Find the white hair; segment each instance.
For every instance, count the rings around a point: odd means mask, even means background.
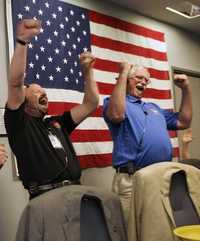
[[[138,71],[136,70],[143,69],[144,69],[149,73],[148,69],[142,65],[134,64],[136,65],[132,65],[130,69],[128,74],[128,78],[130,78],[136,75],[134,74]]]

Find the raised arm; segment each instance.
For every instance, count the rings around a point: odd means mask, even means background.
[[[95,57],[89,52],[85,52],[81,54],[80,58],[80,62],[82,66],[83,74],[85,82],[85,88],[84,92],[85,92],[82,104],[76,106],[71,109],[71,114],[73,121],[77,124],[78,124],[91,114],[97,107],[99,102],[99,93],[97,85],[95,80],[94,79],[93,66],[95,62]]]
[[[7,104],[8,108],[12,109],[16,109],[23,103],[25,98],[24,79],[25,72],[26,68],[27,50],[27,44],[34,35],[35,37],[38,33],[39,35],[41,25],[40,21],[31,19],[24,19],[18,23],[16,31],[16,45],[13,56],[11,62],[9,73],[8,86],[8,97]]]
[[[126,95],[127,83],[127,79],[130,68],[130,65],[126,62],[124,62],[120,64],[120,71],[118,79],[117,77],[117,82],[115,86],[111,96],[109,102],[108,108],[106,114],[107,116],[112,122],[117,123],[121,122],[124,118],[125,108]]]
[[[192,103],[191,90],[189,85],[189,81],[186,75],[184,74],[178,74],[174,76],[174,81],[175,85],[181,89],[182,93],[182,98],[180,107],[179,112],[179,117],[177,125],[177,129],[180,129],[178,130],[189,128],[192,120]]]

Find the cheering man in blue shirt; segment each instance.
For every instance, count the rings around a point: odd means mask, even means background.
[[[132,188],[132,180],[131,175],[137,170],[141,168],[157,162],[168,161],[172,161],[172,147],[169,136],[168,130],[177,130],[184,129],[189,127],[192,119],[192,106],[191,93],[187,76],[183,74],[174,75],[174,84],[182,90],[182,100],[179,112],[172,112],[162,109],[154,103],[144,103],[141,99],[145,90],[150,82],[150,75],[147,69],[142,66],[133,66],[123,61],[120,66],[120,73],[115,87],[110,98],[106,98],[104,101],[104,116],[112,135],[114,145],[113,150],[113,165],[116,170],[113,182],[113,189],[120,197],[124,211],[125,217],[127,220],[129,211]]]

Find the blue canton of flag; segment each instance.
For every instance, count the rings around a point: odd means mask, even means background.
[[[39,83],[43,88],[67,89],[83,91],[84,82],[79,61],[80,54],[85,51],[90,51],[90,31],[87,13],[85,9],[61,2],[62,1],[50,0],[46,1],[40,0],[20,0],[18,1],[12,0],[12,11],[13,21],[14,37],[17,22],[23,19],[30,18],[38,19],[42,21],[42,27],[39,35],[30,40],[28,47],[28,53],[26,75],[25,83],[29,84],[32,83]]]

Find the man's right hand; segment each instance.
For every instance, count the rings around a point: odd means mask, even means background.
[[[25,19],[21,21],[20,21],[17,26],[16,35],[17,38],[23,41],[28,42],[32,39],[31,38],[39,34],[40,32],[41,25],[41,21],[32,19]]]

